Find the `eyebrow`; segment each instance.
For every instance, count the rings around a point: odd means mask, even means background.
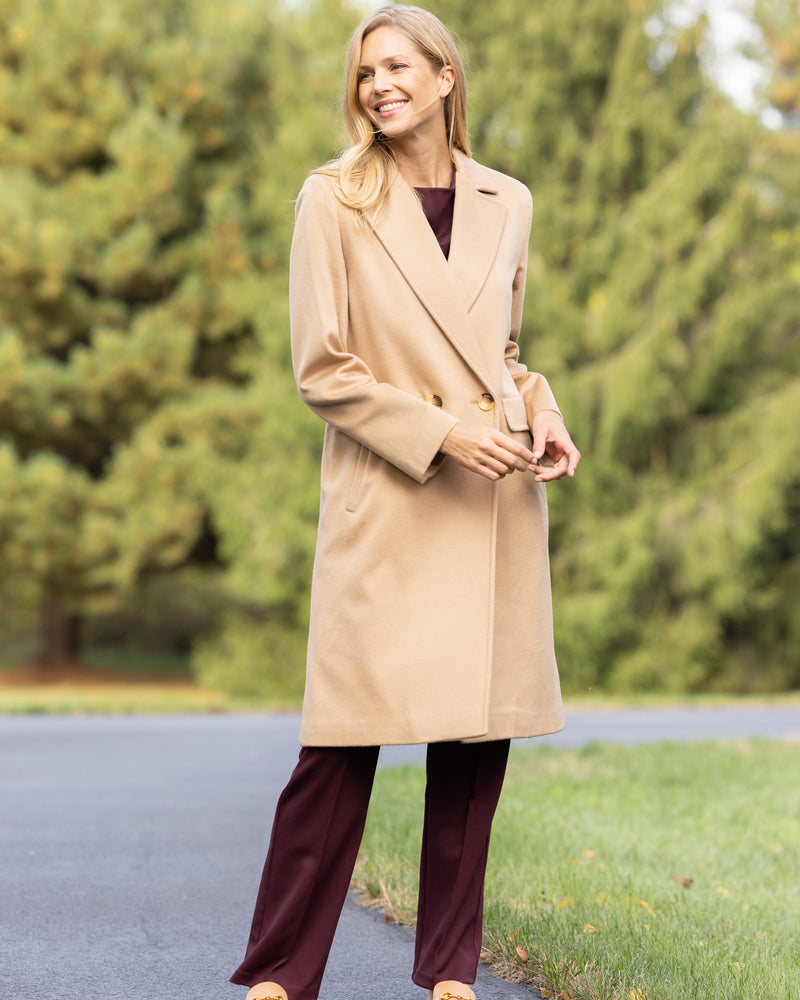
[[[411,56],[408,54],[397,54],[386,57],[379,61],[385,64],[401,60],[410,60]],[[362,64],[357,68],[360,71],[372,68],[370,64]]]

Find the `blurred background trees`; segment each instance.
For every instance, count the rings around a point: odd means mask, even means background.
[[[759,22],[763,32],[763,45],[757,54],[765,63],[770,71],[766,94],[769,104],[782,116],[784,127],[796,130],[800,129],[800,10],[796,4],[782,0],[759,0],[756,10]]]
[[[50,665],[80,658],[106,663],[125,649],[141,668],[188,661],[205,684],[244,694],[291,695],[301,691],[309,578],[315,537],[320,423],[298,402],[290,370],[286,286],[294,197],[307,173],[341,146],[336,103],[344,44],[359,15],[339,0],[318,0],[289,9],[263,0],[168,0],[154,7],[137,0],[0,0],[0,600],[0,654],[8,664],[33,656]],[[771,71],[765,96],[784,123],[773,131],[731,105],[702,69],[706,22],[682,29],[655,0],[502,0],[489,6],[443,0],[430,5],[460,36],[471,74],[471,128],[475,157],[530,184],[535,204],[523,350],[528,364],[548,374],[585,458],[578,478],[550,489],[558,653],[566,688],[779,690],[800,684],[800,538],[800,204],[797,3],[771,0],[758,9],[764,32],[758,56]]]
[[[800,481],[800,173],[796,169],[800,135],[769,131],[721,97],[699,66],[707,25],[679,31],[656,4],[569,0],[515,12],[502,6],[484,10],[481,37],[490,41],[470,49],[475,97],[475,155],[529,182],[536,206],[526,317],[528,357],[549,376],[585,456],[579,482],[550,490],[559,649],[567,684],[628,690],[767,689],[800,684],[798,485]],[[785,26],[797,27],[797,4],[770,5],[765,57],[790,66]],[[465,3],[446,3],[444,17],[472,23],[478,15]]]
[[[288,18],[260,1],[221,5],[205,0],[168,0],[154,7],[136,0],[78,0],[74,3],[1,0],[0,94],[0,562],[7,633],[38,609],[26,632],[35,635],[34,656],[45,666],[77,659],[94,639],[144,652],[188,654],[200,636],[223,630],[232,591],[255,538],[237,542],[237,512],[246,495],[264,547],[261,579],[243,596],[246,605],[274,607],[284,629],[300,583],[284,571],[304,572],[314,540],[309,531],[297,542],[304,505],[291,503],[292,530],[284,532],[271,516],[292,500],[289,476],[274,476],[278,449],[257,448],[266,435],[302,466],[302,449],[287,447],[304,425],[289,371],[284,303],[285,262],[292,221],[291,196],[311,162],[329,155],[332,129],[330,82],[338,69],[337,46],[321,35],[318,49],[332,53],[309,83],[307,62],[316,43],[302,18]],[[325,94],[314,101],[324,76]]]

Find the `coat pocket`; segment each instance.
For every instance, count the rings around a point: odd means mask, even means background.
[[[361,445],[359,450],[353,475],[348,492],[345,505],[346,511],[351,513],[356,511],[359,504],[365,471],[369,460],[370,452],[366,446]]]
[[[521,395],[503,397],[503,408],[507,425],[510,431],[528,431],[529,427],[525,403]]]

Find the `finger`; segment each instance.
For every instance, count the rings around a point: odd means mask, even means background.
[[[526,466],[535,460],[534,452],[522,445],[518,445],[515,453],[522,461]]]
[[[464,464],[474,472],[478,472],[492,478],[496,478],[505,475],[509,470],[508,464],[499,458],[495,452],[486,447],[482,447],[475,450],[467,459]]]
[[[493,471],[502,476],[512,473],[516,467],[513,456],[492,456],[485,457],[484,464]]]
[[[549,445],[554,445],[558,448],[559,438],[559,432],[560,428],[554,427],[547,423],[539,426],[534,425],[535,429],[533,435],[533,455],[535,459],[539,459],[543,457]]]
[[[477,464],[471,467],[471,471],[472,471],[491,481],[497,481],[504,478],[505,473],[498,472],[496,470],[485,465]]]
[[[537,467],[542,470],[537,473],[534,478],[536,482],[549,482],[561,478],[561,474],[555,472],[555,467],[547,466],[549,467]]]
[[[523,472],[534,459],[533,452],[520,443],[500,432],[499,431],[495,442],[499,450],[498,454],[500,454],[508,463]]]
[[[502,457],[510,471],[527,471],[530,467],[532,463],[532,457],[528,459],[522,455],[508,452]]]
[[[508,442],[514,450],[507,449],[503,444],[490,449],[483,449],[477,460],[486,468],[491,470],[499,479],[516,471],[527,471],[529,467],[527,462],[516,453],[516,443],[509,439]]]
[[[524,446],[518,444],[511,439],[501,435],[501,439],[494,441],[492,446],[485,449],[486,460],[495,468],[501,467],[504,472],[526,471],[529,464],[528,456],[533,457]]]
[[[568,470],[568,464],[566,456],[561,455],[554,462],[552,466],[541,466],[537,467],[537,474],[535,477],[536,481],[545,482],[557,480],[565,476]]]

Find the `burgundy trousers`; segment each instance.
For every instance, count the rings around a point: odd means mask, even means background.
[[[230,980],[248,987],[264,981],[278,982],[292,1000],[316,1000],[361,841],[380,747],[301,748],[299,761],[279,799],[244,960]],[[484,882],[492,821],[504,779],[510,741],[432,743],[427,748],[426,785],[415,956],[412,981],[428,990],[443,979],[474,983],[481,950]]]

